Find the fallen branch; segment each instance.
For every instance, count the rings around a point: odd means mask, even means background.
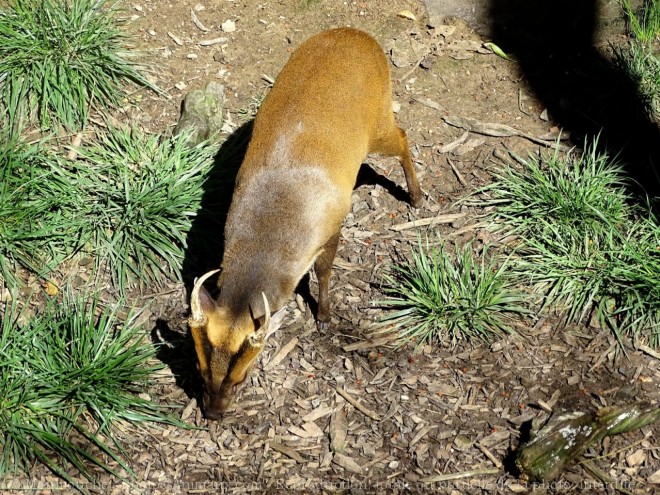
[[[569,151],[570,147],[561,144],[555,141],[549,141],[530,135],[504,124],[490,123],[485,123],[466,117],[441,117],[447,124],[471,132],[493,137],[507,137],[516,136],[524,138],[533,142],[544,146],[557,148],[560,151]]]
[[[389,228],[395,231],[400,231],[423,226],[441,224],[447,224],[452,223],[457,220],[464,217],[465,213],[457,213],[453,214],[445,214],[427,218],[412,221],[395,225]]]
[[[536,481],[549,482],[556,478],[566,466],[585,450],[605,437],[635,430],[660,420],[660,408],[647,405],[634,404],[626,406],[602,408],[597,413],[573,412],[552,417],[539,431],[533,439],[520,448],[515,462],[521,474],[521,479]]]

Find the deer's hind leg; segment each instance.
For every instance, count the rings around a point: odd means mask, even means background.
[[[392,124],[390,132],[385,135],[374,142],[371,147],[370,152],[383,154],[389,156],[395,156],[399,158],[403,169],[411,202],[414,207],[421,207],[422,199],[422,194],[418,179],[412,161],[406,134],[404,130]]]

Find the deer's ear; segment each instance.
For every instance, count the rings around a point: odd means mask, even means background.
[[[285,316],[286,316],[286,307],[283,307],[278,311],[271,316],[268,322],[268,328],[265,329],[265,340],[278,330],[281,326]]]
[[[202,286],[201,286],[199,290],[199,296],[198,300],[202,311],[206,314],[211,314],[217,311],[218,307],[216,302],[207,290]]]
[[[265,313],[254,322],[258,325],[258,328],[252,332],[246,337],[250,347],[261,348],[268,337],[278,330],[281,325],[286,312],[286,307],[282,308],[274,314],[271,314],[269,304],[266,295],[262,292],[263,305],[262,310]],[[251,308],[254,314],[256,305],[255,303]]]

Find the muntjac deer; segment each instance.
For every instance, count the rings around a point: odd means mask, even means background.
[[[219,419],[231,403],[237,386],[242,383],[268,336],[278,329],[284,316],[283,306],[290,300],[299,281],[313,266],[318,280],[318,311],[316,317],[319,328],[326,328],[330,319],[328,283],[338,244],[342,222],[350,209],[351,196],[362,161],[370,152],[400,157],[412,205],[420,206],[422,194],[412,163],[405,132],[395,125],[391,99],[390,69],[382,49],[370,35],[356,29],[341,28],[323,32],[307,40],[294,52],[261,105],[255,120],[251,140],[238,174],[225,228],[225,246],[217,301],[201,286],[207,278],[220,270],[209,272],[197,280],[191,294],[191,315],[189,323],[205,388],[203,406],[207,419]]]

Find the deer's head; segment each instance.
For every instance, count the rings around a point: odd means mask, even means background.
[[[271,316],[267,296],[262,292],[263,307],[255,308],[250,307],[244,314],[232,314],[228,308],[221,307],[202,286],[205,281],[220,270],[215,270],[207,273],[197,280],[191,294],[191,313],[189,323],[197,355],[199,371],[204,381],[203,408],[207,419],[218,420],[232,403],[237,388],[245,379],[256,358],[261,351],[268,337],[278,329],[282,322],[285,313],[284,308]]]

